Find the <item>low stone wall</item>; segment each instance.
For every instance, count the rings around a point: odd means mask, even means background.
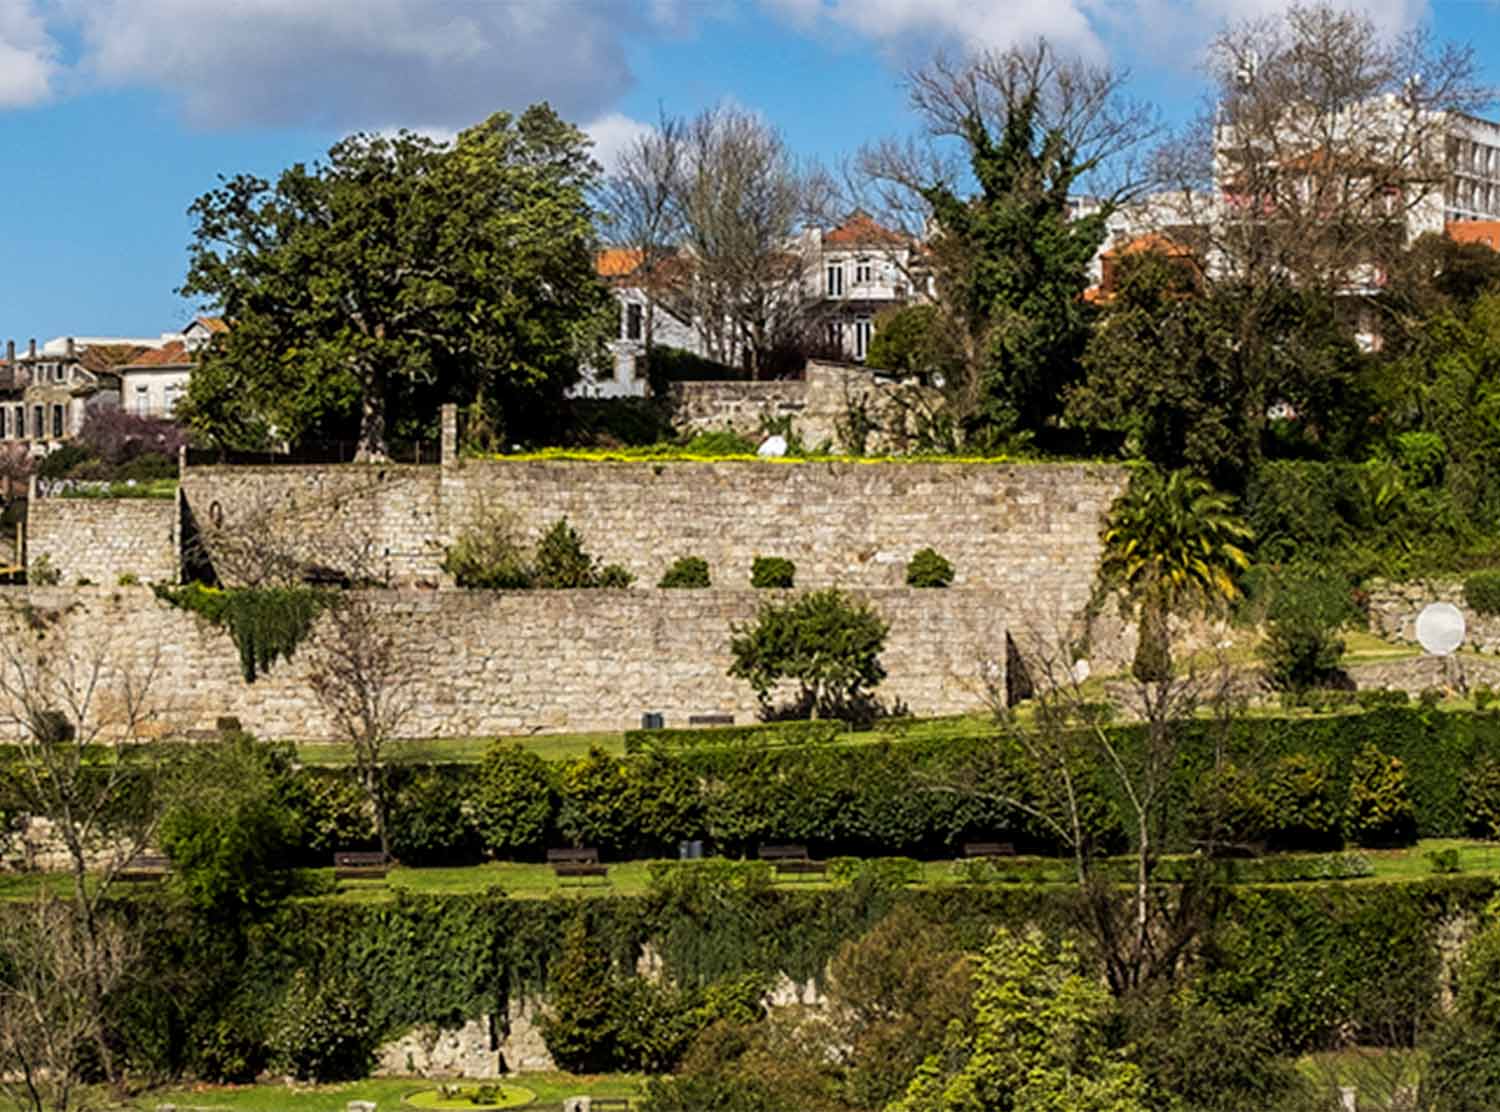
[[[728,677],[732,626],[753,621],[758,607],[776,592],[674,590],[492,592],[451,590],[369,592],[378,623],[399,631],[413,709],[400,733],[416,737],[466,737],[564,731],[613,730],[638,726],[643,712],[663,712],[669,725],[686,725],[690,714],[731,714],[740,722],[754,721],[759,707],[747,683]],[[236,715],[250,731],[267,738],[314,739],[335,737],[335,730],[310,688],[316,645],[307,645],[248,685],[242,677],[237,649],[226,633],[138,588],[0,588],[0,602],[17,634],[25,623],[46,622],[52,675],[62,671],[64,651],[87,666],[96,656],[108,666],[99,706],[107,711],[112,690],[125,675],[138,682],[150,673],[154,730],[164,734],[211,733],[219,716]],[[978,589],[859,591],[890,624],[879,698],[921,715],[960,713],[980,706],[979,682],[986,660],[1003,667],[1009,600],[1005,591]],[[321,619],[312,632],[314,643],[328,624]]]
[[[27,561],[29,568],[44,556],[63,584],[76,584],[80,579],[99,584],[115,585],[123,575],[133,575],[141,582],[176,582],[179,572],[179,508],[177,499],[117,499],[34,497],[28,501],[26,536]]]
[[[761,382],[737,381],[692,381],[672,384],[669,396],[674,426],[685,435],[726,430],[751,438],[758,437],[767,421],[789,418],[800,423],[807,406],[808,382],[801,380],[776,380]]]
[[[1369,607],[1371,630],[1383,637],[1407,644],[1417,644],[1415,627],[1417,617],[1426,605],[1436,602],[1451,603],[1463,611],[1466,629],[1465,647],[1479,652],[1500,654],[1500,615],[1480,615],[1466,605],[1462,582],[1446,580],[1427,580],[1412,583],[1374,582],[1369,589]]]

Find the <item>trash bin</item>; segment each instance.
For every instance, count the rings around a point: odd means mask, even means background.
[[[703,840],[684,840],[679,842],[679,860],[697,860],[703,858]]]
[[[647,730],[664,729],[664,715],[659,712],[645,712],[641,718],[641,728]]]

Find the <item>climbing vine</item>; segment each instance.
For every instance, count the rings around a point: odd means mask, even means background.
[[[306,587],[238,588],[224,590],[193,584],[176,588],[157,585],[154,589],[158,597],[178,608],[195,613],[227,632],[239,650],[242,672],[247,683],[251,683],[279,657],[289,659],[297,647],[307,636],[318,614],[337,600],[331,591]]]

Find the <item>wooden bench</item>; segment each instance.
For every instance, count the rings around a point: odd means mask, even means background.
[[[334,856],[335,881],[362,879],[384,879],[392,860],[381,851],[335,851]]]
[[[713,713],[715,714],[705,714],[689,715],[688,720],[689,726],[727,726],[734,725],[734,716],[730,714]]]
[[[811,859],[805,846],[794,844],[761,846],[758,851],[758,858],[771,864],[776,875],[804,876],[825,875],[827,870],[826,862]]]
[[[551,866],[555,876],[561,880],[575,878],[581,882],[587,879],[596,877],[608,883],[607,866],[600,863],[597,850],[593,848],[574,848],[572,849],[547,849],[547,863]]]
[[[170,872],[170,859],[163,855],[149,854],[137,854],[122,866],[115,876],[116,881],[127,883],[152,882],[165,878]]]
[[[1267,851],[1267,843],[1262,841],[1238,842],[1195,840],[1191,843],[1197,852],[1218,859],[1255,859],[1264,856]]]
[[[964,858],[972,859],[980,858],[1012,857],[1017,855],[1013,843],[1003,842],[968,842],[963,844],[962,851]]]

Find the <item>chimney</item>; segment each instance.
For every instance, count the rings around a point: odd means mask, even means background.
[[[75,339],[70,336],[66,338],[65,353],[66,360],[72,361],[75,357]]]
[[[28,358],[34,360],[36,357],[36,340],[33,338],[29,340],[29,345]]]
[[[6,356],[7,364],[13,366],[15,362],[15,341],[11,339],[7,341],[6,352]]]

